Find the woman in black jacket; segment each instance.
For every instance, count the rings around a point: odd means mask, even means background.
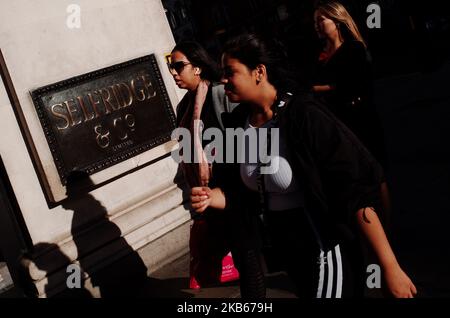
[[[221,113],[228,112],[234,105],[230,104],[224,93],[224,87],[220,82],[220,73],[217,65],[202,46],[195,41],[179,42],[172,51],[169,69],[178,87],[187,90],[186,94],[177,106],[177,123],[179,127],[189,130],[192,138],[191,142],[198,158],[204,159],[197,162],[191,158],[186,162],[180,162],[186,184],[191,188],[201,186],[214,186],[217,178],[211,173],[211,166],[204,154],[203,149],[210,143],[195,137],[195,133],[204,129],[214,128],[222,130]],[[194,221],[191,228],[189,245],[190,249],[190,284],[191,288],[197,288],[219,284],[221,280],[223,258],[231,251],[234,262],[239,272],[241,284],[241,298],[259,298],[265,296],[265,288],[262,268],[255,262],[257,243],[255,239],[247,240],[248,244],[244,245],[243,237],[256,236],[248,227],[241,233],[247,233],[237,240],[229,228],[236,228],[235,220],[230,220],[234,211],[225,215],[216,211],[212,208],[208,208],[201,214],[192,213]],[[219,174],[222,165],[214,163],[214,171]],[[234,226],[229,226],[232,221]]]
[[[357,237],[359,229],[373,248],[382,268],[387,287],[394,297],[412,297],[416,291],[412,282],[400,267],[386,237],[376,212],[379,208],[379,191],[383,176],[381,167],[347,127],[325,108],[304,93],[292,91],[289,95],[286,91],[285,75],[277,65],[284,56],[254,35],[243,35],[227,43],[222,59],[224,74],[225,91],[230,100],[241,103],[230,115],[223,118],[226,127],[260,131],[265,128],[272,133],[265,140],[271,140],[270,144],[258,140],[242,141],[241,146],[247,150],[255,143],[267,149],[270,156],[270,163],[265,165],[261,150],[256,164],[248,160],[241,163],[227,165],[229,172],[218,178],[218,187],[211,189],[207,187],[192,188],[191,199],[193,208],[200,212],[209,207],[228,210],[238,205],[250,215],[263,211],[262,216],[290,276],[298,288],[299,297],[354,297],[362,295],[363,278]]]

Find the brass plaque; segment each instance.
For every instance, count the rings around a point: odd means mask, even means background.
[[[176,124],[175,115],[162,79],[155,56],[153,54],[72,78],[34,90],[31,95],[53,156],[61,181],[65,185],[67,176],[73,171],[83,171],[91,174],[111,166],[170,140],[170,136]]]

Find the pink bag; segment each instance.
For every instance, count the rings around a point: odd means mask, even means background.
[[[234,264],[231,252],[230,252],[223,258],[222,265],[221,283],[223,283],[238,280],[239,278],[239,273],[235,267]]]
[[[199,220],[194,220],[190,233],[190,289],[197,289],[206,286],[217,285],[239,279],[239,274],[234,265],[231,253],[226,251],[223,242],[215,241],[209,233],[209,228],[208,223],[203,218]]]
[[[230,252],[223,258],[222,265],[222,273],[220,279],[220,283],[224,283],[237,280],[239,279],[239,273],[235,267],[233,261],[231,252]],[[190,279],[190,289],[199,289],[201,288],[200,284],[196,280],[195,276],[191,276]]]

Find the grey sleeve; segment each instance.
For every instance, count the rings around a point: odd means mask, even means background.
[[[222,129],[224,129],[224,126],[222,122],[222,118],[221,114],[225,112],[225,113],[229,113],[239,104],[230,102],[225,94],[224,86],[222,84],[218,85],[212,86],[212,93],[213,105],[215,112],[220,124]]]

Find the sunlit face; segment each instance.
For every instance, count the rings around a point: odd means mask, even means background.
[[[331,38],[337,34],[338,32],[336,24],[334,21],[328,18],[321,13],[317,10],[316,10],[314,14],[315,29],[320,39],[321,38]]]
[[[256,70],[250,70],[247,66],[236,59],[224,54],[222,57],[222,61],[223,73],[222,82],[225,86],[225,93],[232,102],[248,102],[252,101],[257,90],[256,77]]]
[[[182,52],[178,51],[171,52],[171,62],[169,65],[169,70],[174,79],[176,84],[179,88],[186,89],[193,91],[197,88],[200,81],[200,77],[197,69],[197,75],[195,68],[188,59]]]

